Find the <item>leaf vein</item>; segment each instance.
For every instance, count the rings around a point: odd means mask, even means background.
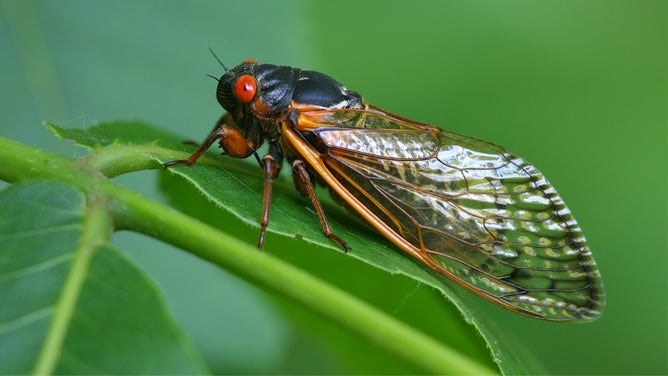
[[[74,253],[66,253],[59,256],[48,259],[41,263],[32,265],[28,267],[7,273],[0,273],[0,281],[5,281],[19,278],[27,276],[36,273],[44,271],[63,263],[71,259],[73,254]]]
[[[3,323],[0,323],[0,334],[5,334],[14,331],[38,321],[47,317],[53,312],[54,306],[49,306],[23,315],[13,320],[7,321]]]

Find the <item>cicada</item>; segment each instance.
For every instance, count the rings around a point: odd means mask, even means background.
[[[201,146],[187,159],[165,163],[165,167],[182,164],[191,165],[217,140],[224,154],[234,158],[256,157],[264,177],[263,207],[258,247],[262,248],[269,220],[272,184],[285,160],[289,163],[297,190],[312,201],[324,234],[347,251],[347,243],[333,233],[314,187],[315,183],[327,185],[337,201],[349,207],[389,241],[420,264],[494,304],[526,316],[554,321],[590,321],[600,317],[605,299],[601,277],[581,229],[562,199],[542,173],[524,159],[497,145],[443,130],[436,126],[406,119],[366,103],[361,95],[322,73],[285,66],[261,64],[254,60],[247,60],[228,70],[218,79],[216,98],[226,111]],[[267,154],[258,157],[257,149],[268,142]]]

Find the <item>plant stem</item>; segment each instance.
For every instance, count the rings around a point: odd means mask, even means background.
[[[479,364],[378,310],[370,305],[330,285],[295,267],[265,253],[258,252],[256,248],[173,210],[136,197],[121,195],[121,199],[131,213],[125,222],[136,230],[158,238],[221,266],[254,284],[275,291],[340,324],[364,337],[378,347],[383,348],[410,361],[427,371],[436,373],[479,374],[494,373]]]

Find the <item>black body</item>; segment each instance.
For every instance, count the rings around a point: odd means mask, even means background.
[[[239,126],[243,129],[243,106],[234,95],[234,83],[237,78],[243,75],[249,75],[254,77],[257,83],[257,89],[256,98],[260,100],[267,110],[261,117],[265,118],[274,118],[288,108],[293,100],[296,104],[305,104],[321,107],[325,109],[350,108],[360,108],[364,107],[362,97],[358,93],[349,90],[331,77],[319,72],[303,70],[297,68],[267,64],[258,64],[254,62],[245,62],[228,71],[220,78],[216,93],[217,99],[221,106],[230,113]]]

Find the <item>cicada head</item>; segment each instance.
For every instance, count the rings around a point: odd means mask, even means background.
[[[255,64],[253,62],[247,61],[225,72],[218,81],[216,93],[216,97],[221,106],[237,120],[241,116],[243,116],[243,108],[244,100],[248,104],[256,94],[257,88],[254,76],[254,72]],[[245,77],[241,81],[237,84],[238,78]],[[236,94],[238,90],[242,100],[239,99],[239,95]],[[251,97],[250,101],[247,97]]]
[[[236,128],[243,137],[250,142],[252,149],[258,149],[267,138],[274,139],[278,138],[278,118],[290,105],[297,83],[300,70],[295,68],[265,64],[259,64],[254,60],[246,60],[237,66],[227,71],[219,80],[216,95],[219,102],[232,118],[233,122],[226,125]]]
[[[266,64],[259,64],[254,60],[246,60],[229,70],[220,78],[216,94],[218,102],[232,115],[235,121],[241,121],[237,124],[243,123],[242,118],[249,116],[259,119],[270,119],[285,110],[290,104],[297,82],[300,70],[295,68]]]

